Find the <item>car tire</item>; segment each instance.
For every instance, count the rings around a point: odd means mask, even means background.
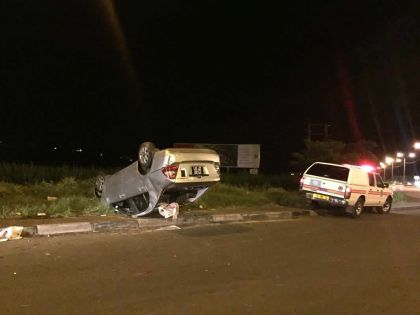
[[[104,175],[99,175],[96,177],[95,184],[95,188],[94,192],[96,197],[99,198],[101,198],[103,191],[105,183],[105,179]]]
[[[140,145],[138,155],[138,164],[139,172],[144,175],[148,173],[151,167],[153,159],[154,154],[156,150],[156,149],[155,145],[151,142],[145,142]]]
[[[364,201],[360,198],[359,198],[354,205],[351,210],[351,216],[355,218],[360,216],[363,211],[364,205]]]
[[[387,198],[385,202],[382,207],[377,207],[377,212],[380,214],[385,214],[390,212],[391,210],[392,204],[392,200],[391,198]]]

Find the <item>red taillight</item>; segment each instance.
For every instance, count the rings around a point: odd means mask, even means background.
[[[177,175],[178,169],[178,165],[170,165],[163,168],[162,169],[163,174],[168,178],[171,179],[175,179]]]
[[[350,199],[351,193],[351,189],[350,187],[346,187],[344,193],[344,198],[346,199]]]
[[[299,190],[300,188],[300,191],[303,187],[304,182],[304,178],[303,176],[300,180]]]

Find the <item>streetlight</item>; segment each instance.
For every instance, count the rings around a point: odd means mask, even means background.
[[[385,183],[386,179],[386,164],[382,162],[380,162],[380,169],[381,167],[384,171],[384,176],[383,180]]]
[[[404,158],[403,159],[403,186],[406,183],[405,180],[406,161],[406,158],[404,154],[400,152],[397,152],[397,158]],[[408,152],[408,156],[409,158],[413,158],[415,157],[415,153],[410,152],[409,154]],[[414,145],[419,144],[419,149],[420,147],[420,143],[417,143]],[[397,160],[398,163],[398,159]]]
[[[420,149],[420,142],[415,142],[413,145],[414,149]]]
[[[393,167],[394,159],[391,157],[385,157],[385,160],[386,164],[391,165],[391,184],[393,181]]]

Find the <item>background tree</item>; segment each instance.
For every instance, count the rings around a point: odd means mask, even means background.
[[[305,147],[301,152],[296,152],[292,154],[292,160],[291,164],[296,170],[303,171],[311,164],[317,161],[327,161],[333,163],[340,163],[346,147],[345,144],[339,141],[327,140],[329,141],[310,141],[308,139],[304,141]]]
[[[310,165],[315,162],[320,161],[339,164],[344,163],[359,165],[364,164],[377,164],[379,161],[375,153],[377,146],[375,142],[363,140],[357,143],[346,144],[340,141],[331,140],[325,141],[316,141],[304,140],[305,148],[299,152],[292,153],[292,157],[291,166],[297,171],[303,171]]]
[[[366,140],[362,140],[361,142],[357,143],[353,143],[347,144],[343,158],[345,158],[344,162],[351,164],[357,164],[355,165],[366,164],[373,164],[377,165],[379,162],[377,155],[373,152],[376,152],[378,147],[375,142]]]

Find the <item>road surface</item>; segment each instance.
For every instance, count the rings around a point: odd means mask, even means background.
[[[357,219],[335,216],[324,216],[271,223],[241,224],[204,226],[188,229],[147,233],[130,232],[124,233],[104,233],[27,239],[0,243],[0,308],[2,314],[388,314],[418,314],[420,309],[420,217],[392,214],[386,215],[366,214]]]

